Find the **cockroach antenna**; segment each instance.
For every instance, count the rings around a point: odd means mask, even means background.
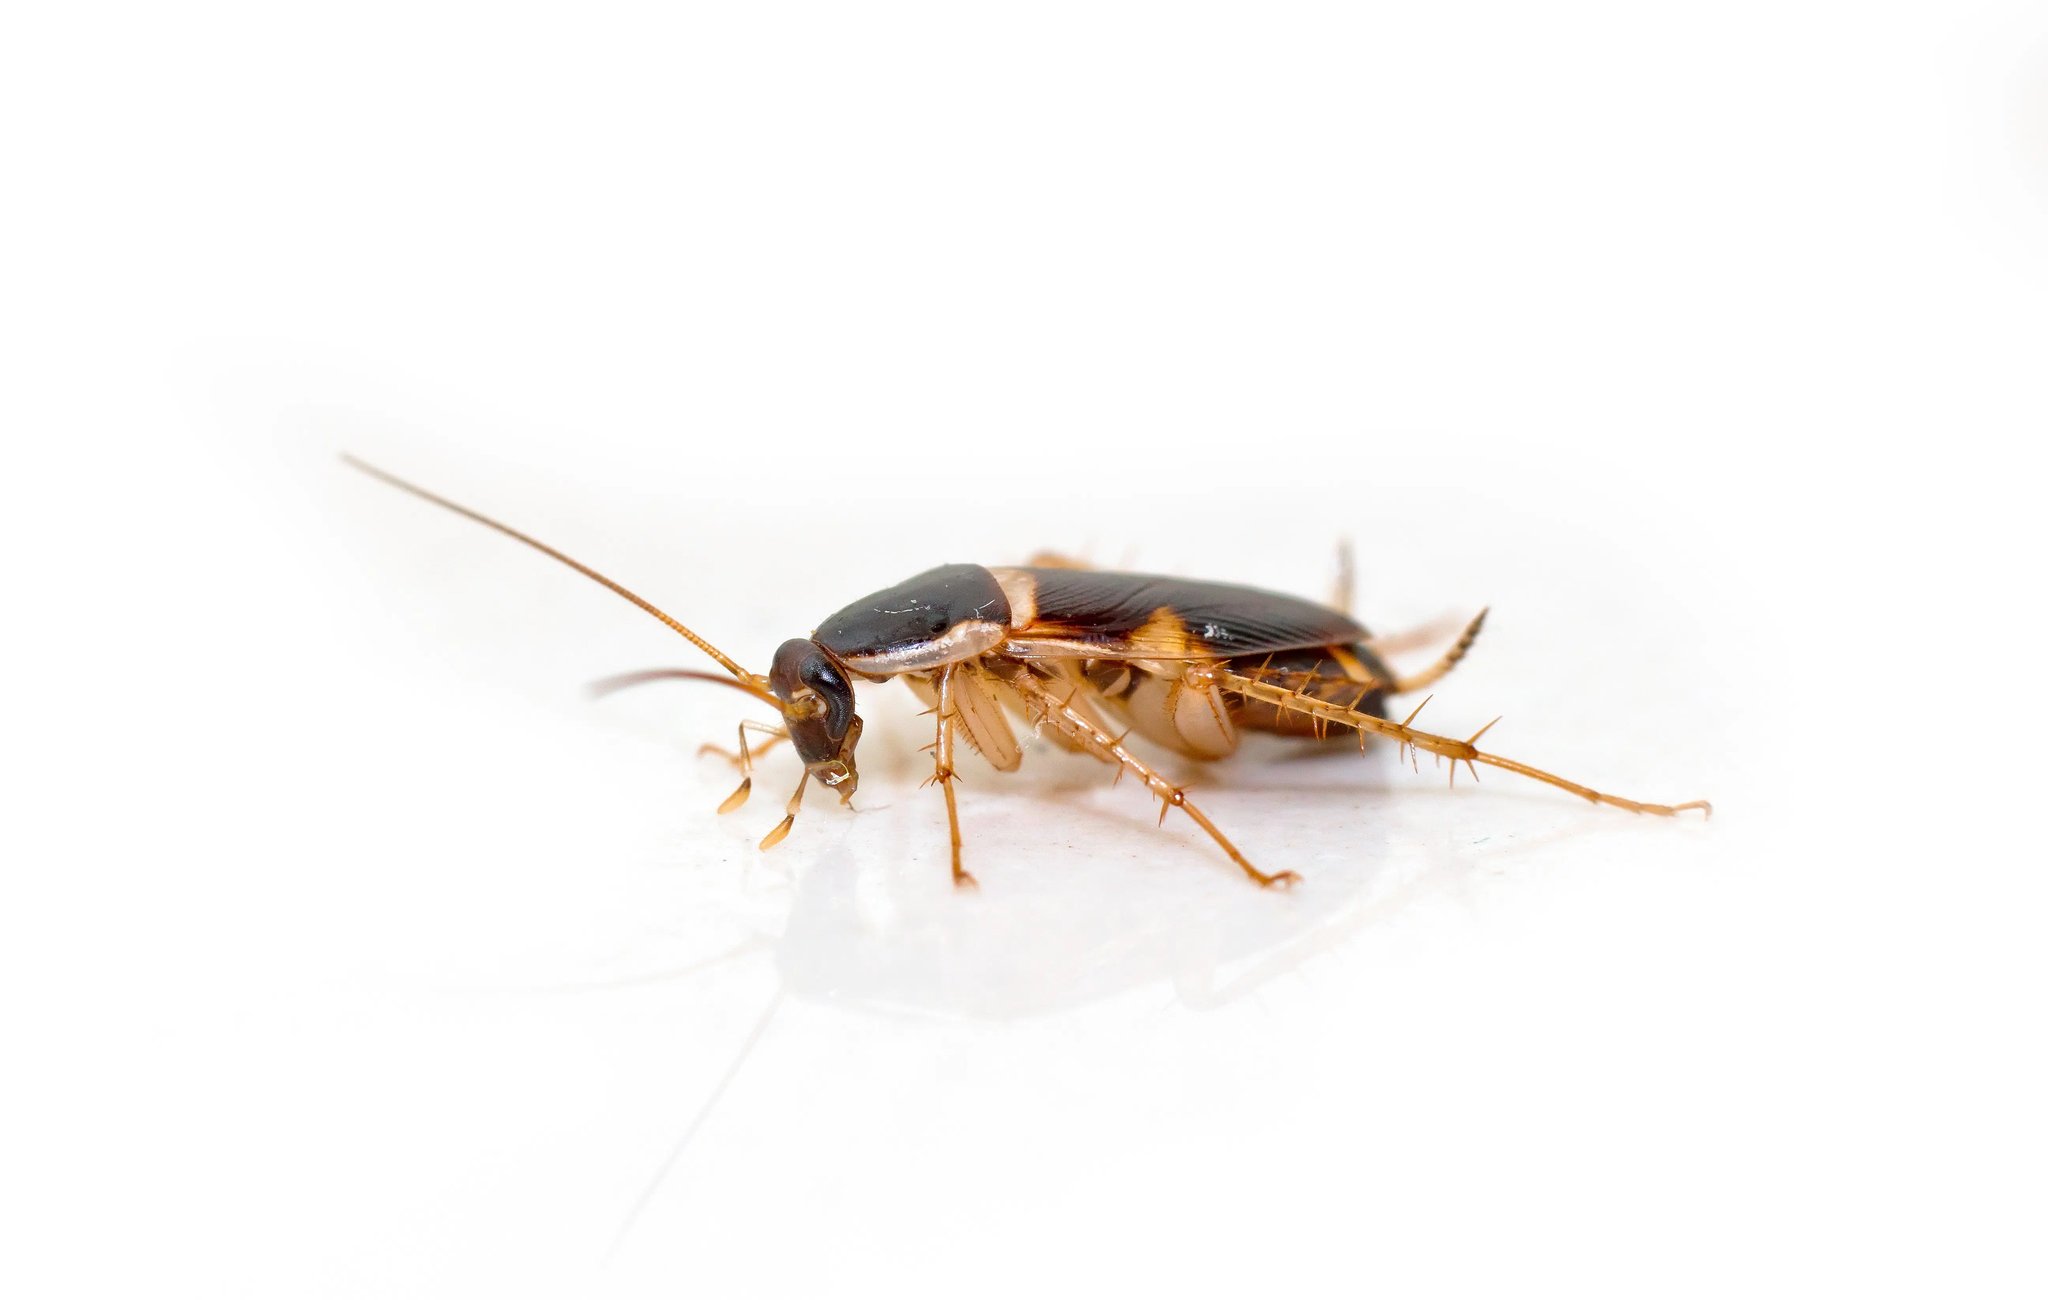
[[[767,679],[746,670],[696,632],[622,584],[528,534],[473,509],[466,507],[345,452],[339,458],[347,465],[414,496],[483,525],[524,544],[570,568],[629,601],[685,638],[726,669],[744,691],[778,707],[781,703],[767,690]],[[721,680],[704,675],[704,680]]]

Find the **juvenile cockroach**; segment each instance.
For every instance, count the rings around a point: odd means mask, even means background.
[[[702,637],[630,590],[537,539],[347,455],[346,464],[522,542],[610,589],[689,640],[731,676],[664,668],[610,679],[601,690],[669,677],[705,680],[735,687],[777,711],[781,726],[743,720],[731,759],[742,774],[740,785],[718,808],[724,814],[743,805],[752,787],[754,757],[787,740],[805,765],[784,816],[759,844],[769,850],[788,834],[813,779],[849,801],[859,783],[854,754],[863,728],[855,707],[854,683],[902,680],[928,704],[935,723],[932,777],[945,796],[953,882],[967,886],[955,789],[955,737],[962,738],[998,771],[1015,771],[1023,756],[1010,716],[1041,728],[1063,746],[1131,774],[1161,803],[1160,822],[1173,807],[1189,816],[1251,880],[1264,887],[1291,886],[1297,874],[1259,870],[1186,795],[1125,744],[1132,734],[1186,757],[1213,761],[1233,754],[1245,729],[1322,742],[1337,735],[1389,737],[1408,755],[1423,751],[1471,769],[1483,765],[1515,772],[1600,804],[1660,816],[1711,809],[1705,800],[1663,805],[1621,798],[1476,748],[1491,723],[1462,740],[1413,727],[1420,704],[1398,723],[1387,718],[1386,701],[1430,686],[1461,662],[1482,628],[1483,610],[1430,668],[1399,677],[1378,657],[1370,633],[1348,613],[1348,579],[1332,606],[1245,586],[1089,569],[1051,555],[1028,567],[945,564],[853,602],[776,651],[766,675],[749,672]],[[757,750],[749,746],[748,732],[766,737]]]

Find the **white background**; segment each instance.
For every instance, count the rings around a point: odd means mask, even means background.
[[[8,599],[0,1274],[10,1295],[1470,1294],[2041,1294],[2043,866],[2038,833],[2038,444],[2048,407],[2048,18],[2037,4],[512,7],[47,6],[0,31],[0,311]],[[590,703],[584,681],[693,654],[626,604],[518,547],[340,468],[345,447],[504,516],[633,584],[753,666],[844,602],[938,561],[1012,562],[1039,548],[1322,595],[1339,536],[1358,542],[1364,618],[1390,630],[1494,606],[1487,633],[1423,718],[1527,760],[1645,799],[1714,798],[1712,822],[1635,819],[1494,773],[1477,789],[1373,755],[1304,760],[1267,746],[1193,776],[1209,811],[1258,861],[1308,878],[1288,897],[1250,890],[1188,824],[1043,745],[1014,779],[969,767],[963,813],[979,896],[954,896],[909,694],[871,689],[856,814],[818,796],[781,849],[757,853],[796,769],[780,756],[743,813],[714,816],[731,774],[694,751],[748,711],[732,692],[668,685]]]

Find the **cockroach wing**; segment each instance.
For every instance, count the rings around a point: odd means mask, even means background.
[[[1045,567],[991,569],[1009,596],[1014,615],[1011,634],[1000,652],[1018,658],[1040,659],[1077,657],[1167,660],[1228,660],[1256,654],[1361,642],[1369,636],[1365,628],[1348,616],[1310,600],[1246,586],[1160,576]]]

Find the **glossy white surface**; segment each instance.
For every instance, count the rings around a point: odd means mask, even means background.
[[[953,6],[614,14],[372,5],[328,21],[223,6],[44,17],[0,58],[16,139],[7,251],[10,782],[0,952],[9,991],[0,1288],[12,1295],[1572,1294],[2039,1294],[2042,879],[2034,829],[2036,471],[2048,346],[2048,47],[2038,6],[1792,4],[1687,12],[1631,6],[964,11]],[[1193,775],[1204,807],[1259,863],[1306,876],[1292,895],[1257,893],[1186,823],[1041,740],[1012,778],[966,763],[961,809],[977,896],[947,887],[940,796],[920,788],[929,726],[906,691],[868,688],[856,813],[815,792],[787,842],[760,855],[797,767],[772,756],[746,810],[714,816],[733,778],[694,750],[758,711],[732,691],[665,684],[591,703],[583,682],[694,653],[628,605],[511,543],[341,469],[344,447],[525,527],[628,583],[752,666],[850,597],[942,561],[1018,562],[1038,548],[1321,594],[1341,534],[1358,542],[1361,617],[1390,630],[1493,605],[1487,632],[1420,719],[1524,759],[1626,795],[1716,801],[1713,822],[1634,819],[1489,770],[1477,790],[1375,753],[1307,760],[1272,745]]]

